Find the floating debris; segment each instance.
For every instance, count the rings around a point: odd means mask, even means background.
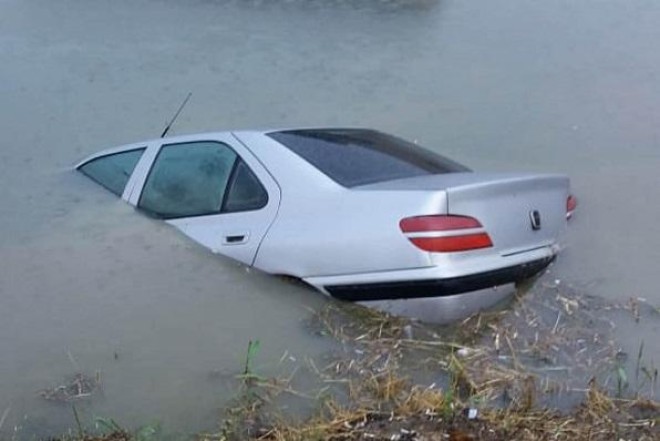
[[[616,439],[653,441],[660,439],[660,405],[653,400],[653,387],[645,389],[649,395],[645,397],[639,392],[625,399],[611,384],[612,368],[620,367],[612,323],[604,313],[611,307],[598,299],[584,295],[563,284],[555,283],[520,294],[507,310],[477,314],[452,327],[434,326],[394,316],[354,304],[334,303],[314,314],[307,324],[316,335],[331,336],[344,348],[329,355],[326,366],[318,367],[310,360],[310,368],[326,386],[316,395],[318,414],[301,422],[283,416],[269,394],[255,406],[253,401],[246,401],[242,408],[235,408],[220,433],[199,435],[200,441],[239,440],[301,441],[310,439],[340,441],[374,440],[385,441],[400,440],[501,441],[514,439],[524,441],[558,440],[601,441]],[[240,422],[245,420],[261,422],[247,426]],[[653,371],[647,383],[656,384]]]
[[[142,441],[146,438],[143,437],[135,436],[127,432],[122,430],[118,430],[107,434],[101,435],[88,435],[86,434],[80,437],[73,438],[69,436],[65,436],[60,438],[52,438],[48,441]]]
[[[93,378],[82,373],[78,373],[61,385],[39,391],[39,395],[46,400],[56,402],[69,402],[90,397],[101,388],[100,372],[98,370]]]
[[[9,407],[5,409],[5,410],[0,418],[0,429],[2,429],[2,427],[11,409]]]

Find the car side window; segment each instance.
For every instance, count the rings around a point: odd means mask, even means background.
[[[268,194],[258,179],[245,163],[240,159],[236,165],[223,207],[222,212],[235,212],[255,210],[262,208],[268,203]]]
[[[138,206],[148,212],[163,218],[188,217],[220,213],[223,198],[238,155],[227,145],[217,142],[193,142],[164,145],[157,156],[145,183]]]
[[[146,148],[142,148],[108,155],[91,160],[78,168],[84,174],[116,195],[121,196],[128,181],[134,169]]]

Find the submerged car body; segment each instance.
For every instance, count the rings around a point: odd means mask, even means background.
[[[561,175],[476,173],[457,163],[395,137],[377,131],[361,129],[300,129],[296,130],[220,132],[163,138],[106,150],[82,160],[76,168],[145,213],[159,217],[209,249],[269,273],[299,278],[329,295],[348,300],[366,300],[445,296],[527,279],[545,268],[557,255],[559,237],[574,207],[567,177]]]

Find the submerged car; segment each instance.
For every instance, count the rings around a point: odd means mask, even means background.
[[[163,138],[106,150],[84,159],[75,168],[143,212],[164,220],[209,249],[271,274],[295,277],[332,296],[347,300],[370,300],[446,296],[524,280],[543,270],[557,256],[559,237],[575,207],[575,200],[569,193],[569,179],[563,175],[480,173],[402,139],[375,130],[331,128],[266,131],[242,131],[211,133]]]

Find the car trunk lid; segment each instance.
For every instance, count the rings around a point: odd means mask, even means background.
[[[490,237],[496,250],[502,255],[510,255],[549,245],[555,241],[566,224],[566,204],[569,188],[568,177],[557,175],[505,174],[499,175],[485,175],[477,173],[464,174],[446,188],[447,198],[447,213],[473,217],[479,220]]]
[[[436,207],[434,212],[410,213],[411,216],[442,214],[449,216],[463,216],[476,219],[483,227],[479,232],[485,231],[492,241],[493,249],[502,255],[510,255],[546,246],[556,241],[566,223],[569,186],[569,179],[562,175],[464,172],[394,180],[358,187],[354,189],[365,191],[425,191],[431,193],[443,192],[446,196],[446,206]],[[470,234],[471,230],[457,230],[456,232],[434,233],[430,227],[429,236],[449,234]],[[425,235],[422,228],[418,235],[414,231],[409,236]]]

